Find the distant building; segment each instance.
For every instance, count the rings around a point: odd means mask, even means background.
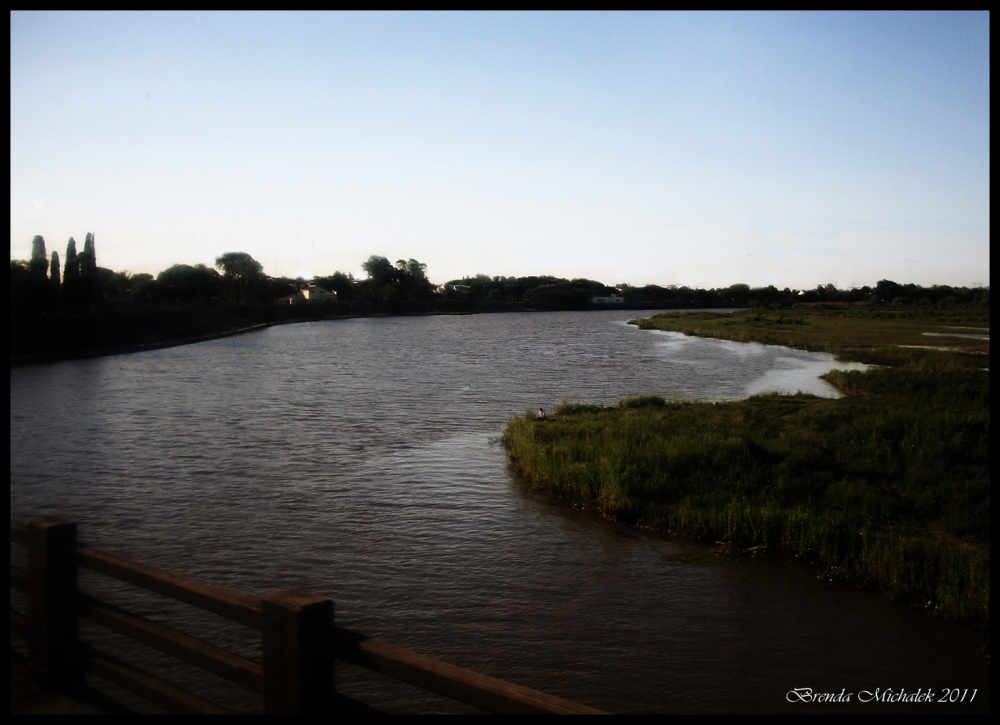
[[[315,285],[309,285],[300,291],[304,298],[308,302],[337,302],[337,295],[336,291],[328,291]]]
[[[624,297],[620,296],[616,293],[613,293],[609,296],[596,296],[592,297],[592,304],[624,304]]]
[[[436,293],[444,295],[455,295],[460,297],[469,296],[471,289],[468,285],[447,284],[443,284],[438,286],[435,290]]]
[[[276,304],[281,305],[312,304],[337,301],[337,295],[336,291],[328,291],[315,285],[311,284],[291,295],[285,296],[276,300]]]

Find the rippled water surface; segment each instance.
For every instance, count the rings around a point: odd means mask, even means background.
[[[986,635],[935,621],[870,594],[823,588],[810,568],[773,561],[717,560],[704,546],[602,521],[526,488],[511,476],[497,439],[507,418],[563,399],[610,404],[627,395],[656,393],[669,397],[725,399],[774,390],[837,394],[816,376],[840,364],[821,354],[640,331],[624,323],[631,313],[618,311],[342,320],[284,326],[191,346],[11,370],[11,510],[17,519],[57,512],[79,520],[82,540],[246,594],[299,586],[334,598],[338,622],[428,655],[611,711],[812,711],[822,706],[787,703],[791,688],[854,692],[879,688],[980,688],[968,711],[988,709],[989,659],[981,653]],[[111,598],[253,657],[258,654],[252,634],[172,602],[108,584],[84,572],[83,583]],[[443,699],[346,667],[337,672],[341,689],[390,711],[462,711]],[[238,710],[253,710],[260,703],[212,679],[145,652],[147,667]],[[902,712],[907,705],[879,705],[877,711]]]

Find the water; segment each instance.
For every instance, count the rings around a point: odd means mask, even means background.
[[[82,538],[115,552],[248,594],[299,586],[334,598],[339,623],[419,652],[607,710],[622,712],[766,712],[863,709],[853,697],[850,705],[790,704],[785,693],[794,688],[854,692],[879,688],[979,688],[974,703],[949,707],[971,712],[988,710],[989,658],[980,652],[988,635],[936,621],[871,594],[824,588],[809,568],[777,561],[719,560],[705,546],[606,522],[529,489],[511,475],[497,439],[507,418],[563,399],[608,404],[637,393],[725,400],[774,389],[836,395],[817,375],[841,364],[822,354],[641,331],[624,323],[630,313],[613,311],[348,320],[281,326],[233,338],[143,353],[11,370],[11,510],[15,518],[58,513],[78,519]],[[83,585],[107,598],[249,656],[260,656],[253,633],[189,607],[83,572]],[[338,669],[338,687],[390,712],[462,711],[464,707],[352,667]],[[141,658],[147,668],[234,709],[252,711],[260,702],[211,677],[89,628],[112,650]],[[943,706],[867,705],[878,712],[933,711]]]

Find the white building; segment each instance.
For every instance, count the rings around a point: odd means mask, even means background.
[[[328,291],[315,285],[308,285],[306,288],[299,291],[307,302],[337,302],[337,295],[336,291]]]
[[[280,305],[291,304],[289,305],[328,302],[337,302],[337,295],[336,291],[328,291],[315,285],[311,284],[291,295],[280,298],[275,303]]]
[[[620,296],[616,293],[613,293],[609,296],[596,296],[592,297],[592,303],[597,304],[624,304],[624,297]]]
[[[442,284],[437,287],[435,291],[439,294],[456,293],[461,296],[468,295],[471,289],[468,285],[446,284]]]

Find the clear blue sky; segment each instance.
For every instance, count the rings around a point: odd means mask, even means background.
[[[466,275],[552,274],[634,284],[860,286],[888,277],[902,283],[989,285],[989,17],[987,13],[737,14],[396,14],[15,13],[11,15],[11,258],[26,258],[37,233],[63,255],[68,237],[96,233],[99,266],[154,274],[174,263],[208,263],[225,251],[245,251],[282,276],[355,272],[369,255],[419,259],[436,282]]]

